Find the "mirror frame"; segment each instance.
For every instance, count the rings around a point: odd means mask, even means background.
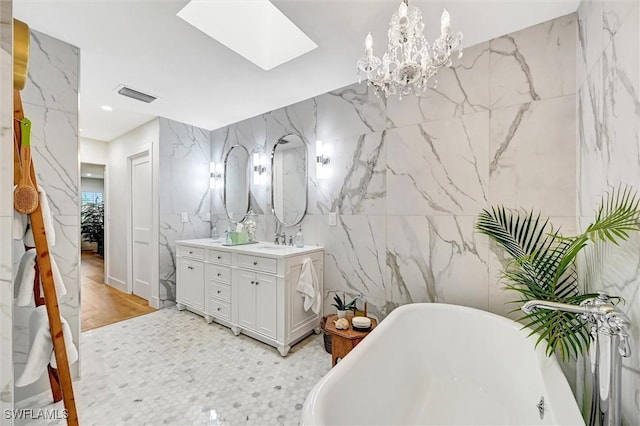
[[[224,179],[223,204],[226,216],[230,222],[236,224],[243,221],[247,216],[250,209],[250,193],[251,189],[250,172],[250,162],[251,158],[249,152],[246,147],[238,144],[231,146],[225,155],[224,160]],[[235,220],[230,217],[228,209],[227,200],[227,196],[228,160],[231,153],[235,148],[240,148],[246,152],[247,156],[247,164],[245,169],[245,173],[247,178],[247,208],[243,216],[240,220]]]
[[[304,140],[299,134],[289,133],[279,138],[273,147],[271,154],[271,209],[276,220],[281,226],[288,227],[292,227],[298,225],[304,218],[307,214],[308,208],[308,182],[309,170],[308,164],[309,158],[307,145]],[[276,150],[278,145],[283,145],[283,140],[290,136],[294,136],[300,139],[303,145],[305,152],[305,174],[304,178],[305,182],[305,195],[304,193],[305,205],[304,210],[300,218],[294,223],[284,223],[278,216],[275,211],[274,189],[274,181],[275,177],[273,172],[274,168],[274,162]]]

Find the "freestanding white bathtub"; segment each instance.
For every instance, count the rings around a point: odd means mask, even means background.
[[[535,337],[527,338],[528,333],[518,324],[506,318],[480,310],[454,305],[430,303],[404,305],[393,311],[381,324],[315,385],[304,404],[301,421],[305,425],[435,424],[460,425],[464,424],[519,425],[551,425],[560,424],[583,425],[583,420],[572,393],[555,357],[549,358],[544,355],[544,343],[535,348]],[[544,415],[542,420],[537,406],[544,396]]]

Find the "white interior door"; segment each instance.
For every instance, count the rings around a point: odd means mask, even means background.
[[[152,183],[150,158],[148,152],[131,160],[131,193],[132,247],[132,265],[133,293],[147,300],[151,298],[151,268],[152,262],[151,251],[152,205]]]

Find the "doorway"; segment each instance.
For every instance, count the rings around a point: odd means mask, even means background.
[[[105,283],[106,260],[105,255],[105,237],[107,230],[108,222],[105,218],[105,211],[108,203],[106,185],[107,170],[106,165],[81,163],[81,284],[82,288],[81,309],[81,331],[86,331],[155,311],[148,304],[147,300],[140,297],[122,292]],[[109,206],[122,209],[124,206]],[[114,200],[116,204],[125,200]]]

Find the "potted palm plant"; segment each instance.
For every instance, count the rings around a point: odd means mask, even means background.
[[[92,203],[86,203],[82,205],[81,214],[81,233],[88,241],[97,243],[97,254],[103,257],[104,225],[104,204],[100,202],[96,202]]]
[[[505,288],[517,292],[519,299],[512,302],[518,305],[512,312],[520,312],[520,306],[527,301],[536,299],[577,305],[597,294],[583,294],[579,286],[576,268],[576,258],[579,252],[590,243],[598,240],[618,244],[630,237],[630,232],[640,232],[640,202],[636,192],[627,187],[620,187],[604,195],[593,223],[588,226],[584,232],[575,236],[566,237],[546,219],[542,219],[539,214],[510,210],[502,206],[495,206],[483,211],[478,217],[475,226],[477,231],[488,236],[511,257],[502,271],[502,277],[506,282]],[[590,334],[583,320],[577,315],[559,311],[537,310],[518,319],[532,329],[530,334],[539,333],[538,344],[546,340],[548,355],[558,352],[563,360],[567,360],[584,352],[590,344]]]

